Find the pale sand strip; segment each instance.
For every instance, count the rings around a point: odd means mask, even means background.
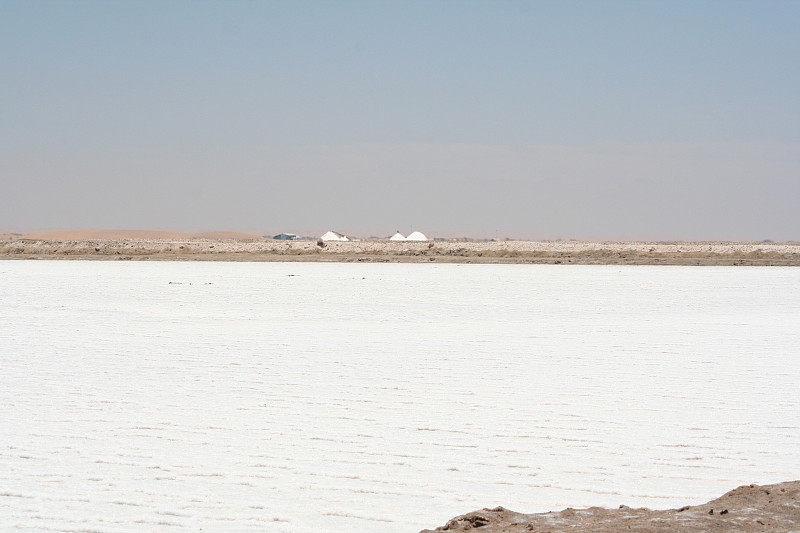
[[[316,241],[282,241],[267,239],[127,239],[44,240],[22,239],[0,242],[0,259],[50,259],[271,261],[384,262],[515,263],[548,264],[654,264],[677,265],[767,265],[800,266],[800,243],[662,242],[503,241],[481,242],[395,242],[385,241],[329,242],[320,247]]]

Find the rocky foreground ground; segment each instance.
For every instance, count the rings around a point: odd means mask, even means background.
[[[771,485],[745,485],[703,505],[689,506],[668,510],[635,509],[624,506],[614,510],[595,507],[587,509],[567,509],[562,511],[537,514],[522,514],[502,508],[485,509],[454,518],[445,525],[433,530],[425,530],[420,533],[432,533],[444,531],[459,532],[478,530],[482,533],[602,533],[623,532],[658,533],[789,532],[800,532],[800,480]]]
[[[404,262],[575,264],[618,264],[800,266],[800,243],[658,242],[500,241],[482,242],[454,242],[450,241],[408,242],[374,241],[344,242],[282,241],[267,239],[180,239],[176,238],[144,239],[139,238],[63,240],[19,238],[0,242],[0,259],[159,260],[274,261]]]

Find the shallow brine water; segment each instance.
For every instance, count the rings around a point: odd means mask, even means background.
[[[589,505],[669,507],[705,501],[741,484],[777,482],[800,477],[800,347],[800,268],[782,268],[348,264],[33,262],[0,262],[0,531],[123,531],[416,532],[478,507],[502,505],[525,513]]]

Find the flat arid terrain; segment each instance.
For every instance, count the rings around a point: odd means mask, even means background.
[[[379,240],[322,243],[314,240],[284,241],[269,239],[254,235],[230,232],[215,232],[196,234],[144,231],[119,231],[94,230],[23,235],[7,233],[0,235],[0,259],[165,260],[270,261],[387,262],[508,263],[551,264],[711,265],[800,266],[800,243],[688,242],[595,242],[573,241],[452,241],[398,242]]]
[[[704,504],[667,510],[634,509],[623,505],[616,509],[594,507],[587,509],[568,509],[558,512],[531,514],[517,513],[500,507],[472,512],[452,519],[445,525],[432,530],[424,530],[420,533],[432,533],[444,531],[461,532],[477,529],[482,533],[612,533],[626,531],[633,531],[641,533],[690,533],[763,532],[800,532],[800,480],[771,485],[746,485],[735,489],[716,499]]]

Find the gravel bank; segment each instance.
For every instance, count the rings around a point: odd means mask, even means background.
[[[158,260],[275,261],[402,262],[577,264],[752,265],[800,266],[800,244],[792,243],[670,242],[585,242],[569,241],[547,242],[525,241],[461,242],[395,242],[385,241],[329,242],[322,246],[313,241],[280,241],[265,239],[106,239],[60,240],[18,239],[0,242],[0,259]]]

